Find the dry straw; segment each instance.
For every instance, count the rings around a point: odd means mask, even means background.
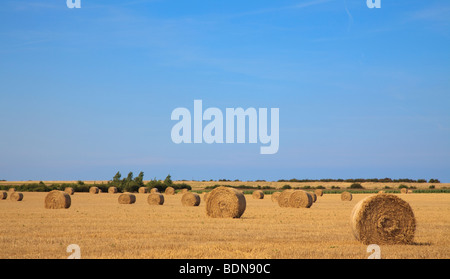
[[[89,193],[94,194],[98,194],[99,192],[99,188],[97,187],[90,187],[89,192]]]
[[[118,188],[113,186],[112,186],[108,188],[108,193],[113,194],[117,193],[118,192]]]
[[[287,189],[289,190],[283,190],[285,191],[281,192],[278,198],[278,203],[280,207],[289,207],[289,201],[290,195],[295,191],[293,190]]]
[[[305,191],[300,190],[296,190],[291,193],[289,197],[289,201],[288,202],[290,207],[299,208],[310,208],[313,203],[313,201],[311,195]]]
[[[151,188],[150,193],[159,193],[159,192],[158,188]]]
[[[341,200],[344,201],[351,201],[352,199],[352,194],[350,192],[344,191],[346,192],[342,192],[341,195]]]
[[[229,187],[220,186],[211,191],[208,196],[206,203],[206,212],[207,216],[215,218],[238,218],[242,216],[246,208],[246,200],[244,194],[237,190]]]
[[[185,188],[184,188],[182,189],[181,189],[180,193],[183,194],[187,193],[188,191],[189,193],[189,190]]]
[[[263,191],[259,190],[255,190],[257,191],[253,191],[252,196],[255,199],[264,199],[264,195]]]
[[[6,191],[0,191],[0,200],[4,200],[7,199],[8,194],[7,193]]]
[[[317,195],[313,192],[308,192],[308,193],[312,198],[313,203],[315,203],[317,200]]]
[[[323,196],[323,190],[321,189],[317,189],[313,192],[318,196]]]
[[[144,193],[144,194],[148,192],[148,191],[147,187],[140,187],[138,191],[140,193]]]
[[[147,199],[147,202],[151,205],[163,205],[164,203],[164,196],[162,194],[158,193],[150,193]]]
[[[167,187],[165,191],[165,194],[168,195],[174,195],[175,193],[175,189],[172,187]]]
[[[401,193],[403,194],[407,194],[408,192],[409,191],[405,188],[401,188]]]
[[[44,207],[47,209],[66,209],[70,207],[71,205],[71,199],[70,195],[66,192],[56,190],[52,190],[54,191],[51,191],[46,195],[44,203]]]
[[[15,201],[22,201],[24,196],[23,197],[23,193],[17,192],[13,191],[15,192],[11,192],[10,195],[10,200]]]
[[[119,194],[118,200],[119,204],[132,204],[136,202],[136,196],[134,194],[128,193],[124,193],[120,195]]]
[[[273,194],[272,192],[271,198],[272,202],[277,202],[279,197],[281,193],[282,192],[274,192]]]
[[[203,195],[203,200],[206,202],[208,198],[210,192],[205,192]]]
[[[199,195],[197,193],[189,192],[185,192],[182,197],[181,202],[183,206],[197,206],[199,205],[201,200]]]
[[[413,211],[409,204],[397,196],[390,194],[378,194],[367,197],[356,204],[352,211],[351,218],[351,224],[353,233],[356,239],[367,245],[375,243],[379,245],[384,244],[412,244],[416,227],[416,222]]]
[[[75,191],[74,190],[72,187],[66,187],[64,190],[64,192],[70,195],[73,195]]]

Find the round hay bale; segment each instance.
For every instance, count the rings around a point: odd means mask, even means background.
[[[182,188],[180,191],[181,194],[185,194],[185,193],[189,192],[189,189],[185,188]]]
[[[263,191],[259,190],[255,190],[257,191],[253,191],[252,196],[255,199],[264,199],[264,195]]]
[[[317,189],[313,192],[318,196],[323,196],[323,190],[321,189]]]
[[[131,204],[135,203],[136,199],[136,196],[134,194],[128,193],[124,193],[120,195],[119,194],[118,200],[119,204]]]
[[[346,192],[342,192],[341,195],[341,200],[344,201],[351,201],[352,199],[352,194],[350,192],[344,191]]]
[[[140,187],[138,191],[140,193],[144,193],[144,194],[148,192],[148,188],[146,187]]]
[[[246,200],[244,194],[237,190],[229,187],[220,186],[211,191],[208,196],[206,203],[206,212],[207,216],[215,218],[238,218],[242,216],[245,211],[246,207]]]
[[[183,206],[198,206],[200,203],[200,197],[197,193],[191,192],[185,192],[182,197],[181,202]]]
[[[70,195],[66,192],[67,188],[66,188],[64,192],[56,190],[51,191],[46,195],[44,203],[44,207],[47,209],[66,209],[70,207],[71,205],[71,199]]]
[[[306,208],[310,208],[313,203],[311,195],[305,191],[299,190],[294,190],[289,197],[289,206],[295,208],[301,208],[299,207]]]
[[[108,193],[113,194],[118,193],[118,188],[113,186],[112,186],[108,188]]]
[[[395,195],[389,194],[378,194],[367,197],[356,204],[351,213],[351,224],[353,233],[356,239],[367,245],[375,243],[379,245],[386,244],[408,244],[413,242],[414,235],[416,227],[416,222],[413,211],[408,203]]]
[[[4,200],[7,199],[8,194],[7,193],[6,191],[0,191],[0,200]]]
[[[99,188],[97,187],[90,187],[89,192],[89,193],[94,194],[98,194],[99,192]]]
[[[206,192],[203,194],[203,198],[205,202],[206,202],[210,192]]]
[[[24,196],[23,197],[23,193],[17,192],[13,191],[15,192],[11,192],[10,195],[10,200],[15,201],[22,201]]]
[[[169,186],[169,187],[166,188],[165,193],[167,195],[173,195],[175,194],[175,190],[174,188]]]
[[[158,193],[150,193],[150,194],[147,199],[147,202],[151,205],[163,205],[164,203],[164,196],[162,194]]]
[[[294,191],[295,190],[287,189],[280,193],[279,197],[278,198],[278,203],[280,207],[289,207],[289,200],[290,196]]]
[[[405,188],[401,188],[401,190],[400,190],[402,194],[407,194],[408,192],[409,191]]]
[[[377,192],[379,193],[377,194],[381,194],[386,192],[382,190],[381,190]]]
[[[151,188],[150,193],[159,193],[159,192],[158,188]]]
[[[279,197],[281,193],[282,192],[274,192],[273,194],[272,192],[271,198],[272,202],[277,202]]]
[[[317,200],[317,195],[313,192],[308,192],[308,193],[312,198],[313,203],[315,203]]]
[[[74,190],[72,187],[66,187],[64,190],[64,192],[70,195],[73,195],[75,191]]]
[[[9,188],[8,191],[9,193],[14,192],[17,190],[14,188]]]

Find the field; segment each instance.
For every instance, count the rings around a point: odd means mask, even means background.
[[[215,219],[206,216],[204,201],[197,207],[182,207],[181,202],[181,195],[165,196],[165,204],[161,206],[149,206],[146,200],[148,194],[136,194],[137,200],[135,204],[123,205],[118,203],[118,194],[101,193],[97,195],[86,193],[75,193],[72,197],[72,205],[69,209],[57,210],[44,209],[44,200],[46,193],[25,192],[23,201],[0,200],[0,258],[48,258],[65,259],[71,254],[66,252],[67,245],[74,244],[80,245],[82,258],[161,258],[165,259],[182,258],[259,259],[350,258],[363,259],[369,256],[366,250],[367,246],[356,241],[352,234],[350,226],[350,213],[355,204],[369,194],[354,194],[351,202],[342,202],[339,194],[328,194],[318,198],[317,202],[309,209],[280,208],[267,194],[263,200],[256,200],[246,194],[247,208],[241,219]],[[389,245],[381,246],[381,258],[450,258],[450,194],[398,194],[401,198],[410,203],[417,220],[417,228],[413,245]]]

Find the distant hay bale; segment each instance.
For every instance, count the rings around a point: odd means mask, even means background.
[[[395,195],[381,193],[383,194],[372,195],[358,202],[353,209],[351,215],[351,225],[353,233],[356,239],[367,245],[375,243],[379,245],[384,244],[408,244],[413,242],[414,235],[416,227],[416,222],[413,211],[408,203]]]
[[[89,193],[94,194],[98,194],[99,192],[99,188],[97,187],[90,187],[89,192]]]
[[[140,192],[138,193],[144,193],[144,194],[148,192],[148,191],[147,187],[140,187],[138,191]]]
[[[294,191],[295,190],[288,189],[281,192],[278,198],[278,203],[280,207],[289,207],[289,200],[290,196]]]
[[[205,202],[206,202],[210,192],[206,192],[203,194],[203,198]]]
[[[134,194],[128,193],[124,193],[120,195],[119,194],[118,200],[119,204],[131,204],[135,203],[136,199],[136,196]]]
[[[10,195],[10,200],[15,201],[22,201],[24,196],[23,193],[17,192],[13,191],[15,192],[11,192]]]
[[[44,207],[47,209],[66,209],[70,207],[71,205],[71,199],[70,195],[66,192],[65,191],[53,190],[48,193],[45,198],[44,203]]]
[[[246,200],[244,194],[237,190],[229,187],[220,186],[211,191],[208,196],[206,203],[206,212],[207,216],[215,218],[239,218],[244,214],[246,207]]]
[[[8,192],[12,193],[10,192],[15,192],[16,190],[16,189],[12,187],[13,188],[9,188],[8,191]]]
[[[73,195],[75,191],[74,190],[72,187],[66,187],[64,190],[64,192],[70,195]]]
[[[313,192],[308,192],[308,193],[312,198],[313,203],[315,203],[317,200],[317,195]]]
[[[163,205],[164,203],[164,196],[162,194],[158,193],[150,193],[147,199],[147,202],[151,205]]]
[[[254,192],[253,190],[252,197],[255,199],[264,199],[264,195],[263,191],[259,190],[255,190]]]
[[[158,188],[151,188],[150,193],[159,193],[159,192]]]
[[[279,197],[281,193],[282,192],[274,192],[273,194],[272,192],[271,198],[272,202],[277,202]]]
[[[323,196],[323,190],[321,189],[317,189],[313,192],[318,196]]]
[[[181,189],[180,192],[181,194],[185,194],[185,193],[189,192],[189,189],[185,188]]]
[[[409,191],[405,188],[401,188],[401,190],[400,190],[402,194],[407,194],[408,192]]]
[[[381,194],[386,192],[382,190],[381,190],[377,192],[379,193],[377,194]]]
[[[289,199],[289,206],[295,208],[310,208],[313,203],[313,201],[311,195],[305,191],[299,190],[295,190],[290,194]]]
[[[0,191],[0,200],[4,200],[7,199],[8,194],[7,193],[6,191]]]
[[[165,191],[165,194],[168,195],[174,195],[175,193],[175,189],[172,187],[167,187]]]
[[[185,192],[182,197],[181,202],[183,206],[198,206],[200,203],[200,197],[197,193],[191,192]]]
[[[118,193],[118,188],[113,186],[112,186],[108,188],[108,193],[113,194]]]
[[[341,195],[341,200],[344,201],[351,201],[352,199],[352,194],[350,192],[344,191],[346,192],[342,192]]]

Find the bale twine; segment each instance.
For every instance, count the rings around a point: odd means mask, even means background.
[[[119,194],[118,200],[119,204],[131,204],[135,203],[136,199],[136,196],[134,194],[128,193],[124,193],[120,195]]]
[[[147,202],[151,205],[163,205],[164,203],[164,196],[162,194],[158,193],[150,193],[150,194],[147,199]]]
[[[312,198],[313,203],[315,203],[317,200],[317,195],[313,192],[308,192],[308,193]]]
[[[140,187],[138,191],[140,193],[144,193],[144,194],[148,192],[148,191],[147,187]]]
[[[323,190],[321,189],[317,189],[313,192],[318,196],[323,196]]]
[[[252,196],[255,199],[264,199],[264,195],[263,191],[259,190],[255,190],[257,191],[253,191]]]
[[[98,194],[99,192],[99,188],[97,187],[90,187],[89,192],[89,193],[94,194]]]
[[[113,194],[118,193],[118,188],[113,186],[112,186],[108,188],[108,193]]]
[[[8,194],[7,193],[6,191],[0,191],[0,200],[4,200],[7,199]]]
[[[200,197],[197,193],[189,192],[185,192],[182,197],[181,202],[183,206],[198,206],[200,203]]]
[[[400,190],[402,194],[407,194],[408,192],[409,191],[405,188],[401,188],[401,190]]]
[[[158,188],[151,188],[150,193],[159,193],[159,192]]]
[[[168,195],[174,195],[175,193],[175,189],[172,187],[167,187],[165,191],[165,194]]]
[[[351,201],[352,199],[352,194],[350,192],[344,191],[346,192],[342,192],[341,195],[341,200],[344,201]]]
[[[22,201],[23,199],[23,193],[17,192],[13,191],[15,192],[11,192],[10,195],[10,200],[15,201]]]
[[[305,191],[299,190],[295,190],[290,194],[289,199],[289,206],[295,208],[301,208],[299,207],[306,208],[310,208],[313,203],[311,195]]]
[[[65,191],[61,191],[55,190],[51,191],[46,195],[44,203],[44,207],[47,209],[66,209],[70,207],[71,205],[71,199],[70,195],[66,192],[64,192],[68,189],[65,189]]]
[[[206,212],[207,216],[215,218],[237,218],[241,217],[244,212],[246,208],[246,200],[244,194],[237,190],[229,187],[220,186],[211,191],[208,196],[206,203]]]
[[[280,207],[289,207],[289,201],[290,195],[295,191],[293,190],[289,189],[287,190],[283,190],[285,191],[281,192],[278,198],[278,203]]]
[[[273,194],[272,192],[271,198],[272,202],[277,202],[279,197],[281,193],[282,192],[274,192]]]
[[[357,240],[365,244],[405,244],[412,243],[416,227],[416,222],[413,211],[409,204],[397,196],[390,194],[378,194],[367,197],[356,204],[351,213],[351,224],[353,233]]]
[[[64,192],[70,195],[73,195],[75,191],[74,190],[72,187],[66,187],[64,190]]]

